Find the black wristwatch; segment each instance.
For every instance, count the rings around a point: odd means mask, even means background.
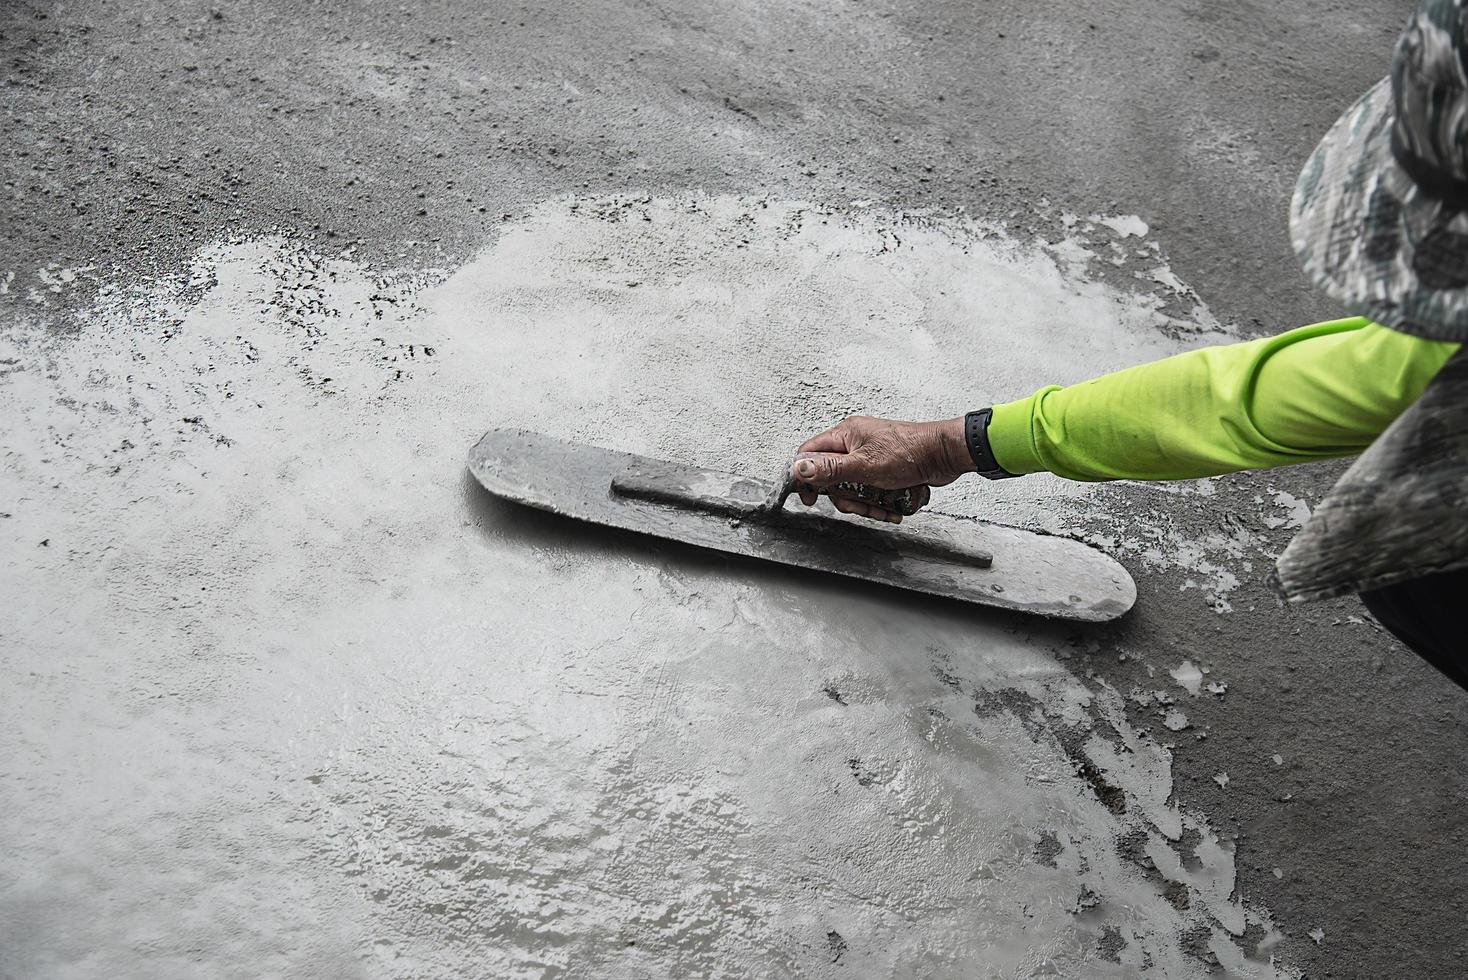
[[[986,408],[966,414],[965,419],[965,441],[967,449],[979,475],[987,479],[1004,479],[1020,475],[1008,472],[999,465],[990,446],[987,432],[992,413],[992,408]]]

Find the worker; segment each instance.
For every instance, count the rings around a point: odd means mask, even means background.
[[[1458,684],[1468,689],[1468,634],[1462,612],[1468,601],[1468,353],[1458,353],[1468,334],[1468,16],[1462,0],[1425,0],[1395,47],[1390,74],[1347,110],[1320,143],[1300,174],[1291,205],[1291,238],[1307,272],[1357,316],[1304,326],[1276,336],[1195,350],[1066,387],[1049,386],[1016,400],[943,421],[909,422],[854,416],[804,442],[792,467],[808,506],[817,500],[812,490],[850,481],[892,490],[919,484],[942,486],[971,471],[993,480],[1043,472],[1078,481],[1185,479],[1360,454],[1279,558],[1273,579],[1282,595],[1297,602],[1357,592],[1380,623]],[[859,500],[836,496],[837,509],[877,520],[900,521],[900,516]]]

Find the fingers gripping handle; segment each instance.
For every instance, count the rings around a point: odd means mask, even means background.
[[[911,516],[928,503],[930,498],[929,486],[921,485],[895,490],[884,490],[868,484],[844,482],[822,488],[800,485],[798,481],[794,489],[798,492],[803,489],[833,497],[842,497],[854,499],[902,516]]]
[[[930,489],[926,484],[895,490],[884,490],[868,484],[849,482],[841,482],[822,488],[800,481],[787,470],[778,486],[765,505],[766,511],[772,513],[779,512],[792,492],[800,493],[805,492],[855,499],[903,516],[911,516],[928,503],[930,498]]]

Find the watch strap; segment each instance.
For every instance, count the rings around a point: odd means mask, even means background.
[[[965,441],[966,447],[979,475],[987,479],[1003,479],[1013,477],[1017,475],[1004,470],[999,464],[989,443],[988,434],[988,427],[992,414],[992,407],[968,413],[965,417]]]

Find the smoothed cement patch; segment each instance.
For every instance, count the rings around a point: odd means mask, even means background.
[[[971,220],[744,199],[550,201],[438,284],[387,275],[276,240],[230,241],[200,253],[192,281],[117,290],[75,337],[6,324],[0,348],[0,416],[4,416],[0,592],[25,598],[0,610],[4,857],[0,857],[0,968],[17,976],[367,975],[371,976],[728,975],[1203,976],[1210,954],[1237,976],[1268,976],[1268,916],[1235,893],[1232,846],[1173,796],[1169,751],[1130,729],[1118,693],[1074,674],[1096,642],[1075,630],[607,533],[493,502],[462,471],[465,451],[486,427],[513,425],[721,469],[770,472],[801,437],[854,411],[917,417],[951,413],[1220,337],[1208,319],[1170,320],[1156,295],[1117,292],[1086,277],[1081,245],[1036,250]],[[1090,491],[1046,479],[969,486],[940,498],[944,508],[1038,523]]]

